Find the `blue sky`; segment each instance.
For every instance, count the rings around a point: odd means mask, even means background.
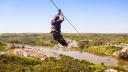
[[[128,33],[128,0],[52,0],[61,8],[65,15],[78,30],[79,32],[96,33]],[[54,7],[50,1],[51,0],[0,0],[0,33],[13,33],[34,32],[34,33],[39,32],[37,33],[44,32],[50,32],[50,22],[52,18],[57,12],[56,8]],[[75,31],[66,20],[62,23],[62,32],[75,32]]]

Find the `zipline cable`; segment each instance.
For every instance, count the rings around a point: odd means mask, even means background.
[[[76,28],[69,20],[66,16],[64,16],[65,18],[68,22],[74,29],[78,34],[79,32]],[[50,0],[52,4],[56,7],[57,10],[59,10],[58,6],[52,1],[54,0]]]
[[[52,3],[57,9],[58,10],[59,9],[55,3],[51,0],[50,0]]]

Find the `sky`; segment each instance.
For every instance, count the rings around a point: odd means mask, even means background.
[[[79,32],[86,33],[128,33],[128,0],[53,0],[56,4],[62,11],[64,14],[69,20],[76,28]],[[51,0],[0,0],[0,33],[44,33],[48,32],[48,34],[51,30],[51,25],[50,23],[53,18],[54,15],[57,14],[58,11],[50,1]],[[62,32],[65,33],[74,33],[76,32],[69,23],[65,20],[62,24]]]

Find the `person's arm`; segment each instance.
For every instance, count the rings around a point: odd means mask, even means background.
[[[61,9],[58,9],[58,15],[60,15],[61,11]]]
[[[64,16],[62,12],[61,13],[61,9],[58,9],[58,13],[59,17],[58,21],[64,21]]]
[[[61,12],[59,16],[59,20],[64,21],[64,16],[62,12]]]

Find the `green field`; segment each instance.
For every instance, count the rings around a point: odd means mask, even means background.
[[[0,55],[0,71],[3,72],[43,72],[41,71],[46,72],[99,72],[105,69],[109,69],[108,68],[107,66],[94,64],[83,60],[82,61],[75,59],[74,59],[70,57],[61,55],[59,59],[54,58],[50,57],[52,58],[48,58],[43,61],[40,60],[40,59],[28,57],[24,57],[19,55]],[[111,67],[117,70],[118,68],[118,70],[126,72],[122,69],[117,67]]]

